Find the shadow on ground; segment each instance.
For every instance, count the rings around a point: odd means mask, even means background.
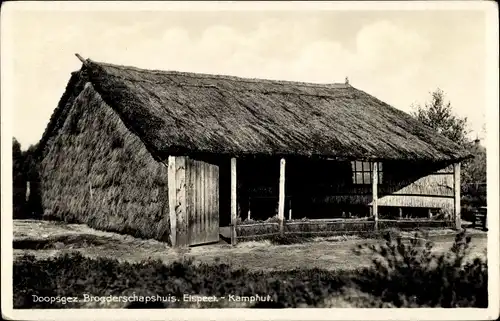
[[[108,237],[99,236],[87,234],[70,234],[68,235],[63,235],[55,236],[45,239],[18,239],[13,241],[13,249],[36,250],[61,249],[62,248],[86,248],[92,246],[108,245],[111,243],[117,243],[118,241]]]

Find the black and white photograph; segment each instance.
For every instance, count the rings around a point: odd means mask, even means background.
[[[382,319],[456,320],[495,319],[499,317],[498,98],[498,8],[495,2],[273,2],[107,2],[11,1],[2,5],[1,33],[2,241],[2,314],[5,319],[41,320],[100,319],[313,320]]]

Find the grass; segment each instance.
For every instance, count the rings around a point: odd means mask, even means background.
[[[233,247],[227,244],[216,244],[176,250],[159,241],[137,239],[130,236],[96,230],[81,224],[66,224],[58,222],[29,220],[14,220],[14,246],[14,257],[18,258],[26,254],[34,255],[36,259],[41,260],[76,251],[89,258],[109,257],[117,259],[121,262],[139,262],[149,258],[160,260],[166,264],[185,259],[192,259],[195,264],[215,264],[219,262],[229,265],[234,269],[245,268],[251,271],[291,270],[302,267],[317,268],[323,270],[355,270],[372,264],[370,254],[352,256],[352,249],[367,242],[377,244],[384,241],[379,238],[364,239],[357,236],[345,235],[307,238],[305,243],[280,239],[242,242]],[[454,231],[448,230],[430,231],[429,238],[435,241],[433,251],[444,254],[454,242]],[[485,233],[478,230],[470,245],[472,251],[467,255],[471,260],[476,257],[485,258],[486,242]],[[27,244],[40,243],[37,250],[29,247],[20,248],[23,242]],[[398,233],[405,238],[411,238],[413,234],[408,232]],[[79,241],[80,236],[83,240]]]
[[[254,271],[244,268],[235,268],[218,260],[212,264],[202,263],[196,264],[189,258],[166,264],[161,260],[150,259],[132,263],[104,257],[90,258],[76,252],[40,260],[30,255],[24,255],[14,261],[14,308],[65,308],[92,307],[137,308],[145,305],[128,302],[91,302],[53,303],[33,302],[33,295],[57,297],[68,296],[82,298],[87,294],[104,297],[109,296],[174,296],[178,300],[146,305],[150,308],[220,308],[243,307],[268,308],[309,307],[487,307],[487,262],[479,258],[468,260],[467,256],[472,240],[464,232],[457,235],[449,251],[438,253],[432,251],[433,243],[417,235],[409,241],[387,234],[385,242],[361,244],[349,253],[353,258],[363,256],[367,251],[372,260],[365,268],[328,270],[306,266],[301,266],[291,270]],[[230,302],[229,295],[269,295],[272,302]],[[224,297],[216,302],[206,303],[195,303],[182,300],[184,294]],[[250,242],[245,248],[253,249]],[[288,245],[278,247],[284,250]]]

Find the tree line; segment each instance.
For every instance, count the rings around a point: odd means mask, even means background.
[[[12,151],[13,163],[13,212],[14,218],[40,218],[42,214],[41,199],[39,187],[40,182],[38,174],[36,155],[37,145],[32,145],[25,151],[21,151],[21,146],[17,139],[13,137],[13,147]]]

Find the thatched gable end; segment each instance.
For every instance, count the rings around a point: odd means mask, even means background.
[[[82,76],[82,72],[73,72],[69,80],[64,93],[60,99],[58,104],[52,115],[43,135],[38,145],[36,156],[41,157],[41,153],[46,152],[45,148],[50,138],[56,135],[63,125],[74,102],[77,97],[82,91],[88,79]]]
[[[82,91],[71,100],[71,105],[64,109],[66,115],[65,120],[59,122],[57,134],[48,137],[40,167],[42,206],[44,210],[44,218],[63,220],[70,222],[84,223],[96,229],[119,232],[145,238],[151,238],[169,242],[170,226],[168,211],[168,171],[166,165],[156,161],[138,137],[127,129],[116,112],[106,104],[88,81]]]

